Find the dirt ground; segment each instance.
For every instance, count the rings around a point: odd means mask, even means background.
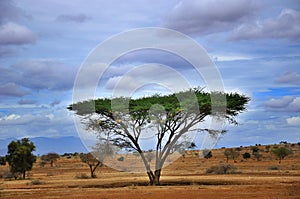
[[[97,178],[93,179],[87,177],[89,170],[88,166],[80,161],[79,157],[68,158],[60,158],[51,168],[49,164],[41,168],[38,161],[34,166],[33,170],[29,174],[26,180],[0,179],[0,198],[18,198],[27,199],[50,198],[83,198],[87,199],[98,198],[102,199],[131,198],[141,199],[156,198],[173,199],[182,198],[186,199],[191,198],[229,198],[233,199],[242,198],[270,198],[274,199],[279,198],[300,198],[300,145],[294,145],[293,147],[289,146],[293,150],[293,154],[286,158],[279,164],[277,159],[269,152],[266,151],[265,146],[260,146],[263,157],[260,161],[251,158],[245,161],[241,155],[235,162],[229,159],[229,164],[233,165],[237,168],[234,174],[207,174],[206,169],[212,166],[227,162],[223,154],[225,149],[216,149],[212,151],[213,157],[209,159],[197,156],[202,152],[196,151],[187,151],[185,155],[163,169],[161,180],[161,186],[147,186],[148,179],[144,172],[137,173],[127,172],[122,172],[103,166],[96,171]],[[8,171],[8,166],[0,166],[0,172],[4,173]],[[241,154],[252,149],[249,147],[242,147]]]

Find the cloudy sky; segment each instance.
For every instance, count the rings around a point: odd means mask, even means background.
[[[239,126],[227,126],[228,131],[216,146],[233,146],[275,143],[285,140],[289,142],[300,142],[300,8],[300,3],[296,0],[225,0],[189,0],[185,1],[173,0],[165,1],[135,0],[123,1],[119,0],[105,1],[92,0],[87,2],[82,0],[64,1],[55,0],[49,1],[28,0],[22,1],[0,0],[0,139],[26,137],[54,137],[77,136],[71,113],[65,109],[72,101],[72,89],[77,72],[88,54],[100,43],[114,35],[134,28],[155,27],[169,28],[186,34],[203,46],[218,68],[227,92],[240,92],[252,98],[247,111],[238,117]],[[114,63],[106,75],[106,90],[111,89],[116,81],[136,63],[140,64],[153,62],[170,66],[191,79],[195,78],[187,63],[173,55],[149,50],[125,55]],[[160,78],[166,78],[166,73],[150,73]],[[136,75],[132,74],[128,80],[129,85],[135,81]],[[106,94],[98,92],[99,97]]]

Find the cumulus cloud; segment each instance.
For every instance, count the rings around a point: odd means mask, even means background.
[[[83,23],[90,19],[91,18],[84,14],[78,14],[76,15],[59,15],[56,19],[56,21],[64,22],[68,22]]]
[[[0,27],[0,45],[19,45],[31,43],[34,43],[36,39],[36,35],[30,30],[26,27],[15,23],[10,22],[5,24]]]
[[[259,7],[259,6],[255,1],[251,0],[229,0],[224,3],[224,1],[218,0],[202,0],[200,1],[195,0],[191,1],[183,1],[176,5],[169,15],[166,22],[165,26],[188,34],[204,34],[218,32],[222,32],[230,30],[242,22],[249,20],[254,14]]]
[[[15,114],[11,114],[6,116],[5,116],[1,118],[0,119],[0,125],[25,125],[32,122],[33,121],[35,117],[33,115],[29,114],[21,115]]]
[[[265,106],[268,111],[278,111],[283,112],[281,111],[292,112],[296,112],[300,111],[300,97],[284,96],[284,97],[277,99],[275,99],[273,98],[265,102]]]
[[[8,84],[1,85],[0,88],[0,96],[8,96],[19,97],[30,94],[29,92],[22,90],[20,86],[15,84],[16,83],[6,83]]]
[[[300,126],[300,117],[291,117],[286,119],[288,125],[293,126]]]
[[[287,84],[300,85],[300,73],[295,72],[291,72],[290,71],[286,72],[280,76],[280,77],[275,80],[278,83],[283,83]]]
[[[298,40],[300,37],[300,12],[292,9],[284,9],[278,16],[274,18],[270,18],[263,21],[258,21],[260,20],[254,22],[250,21],[249,23],[245,23],[241,25],[233,31],[230,37],[231,40],[245,40],[254,39],[273,38],[278,39],[276,38],[281,38],[293,40]]]

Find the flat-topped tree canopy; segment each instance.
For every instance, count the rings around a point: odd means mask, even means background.
[[[149,178],[150,184],[159,184],[160,173],[167,157],[181,146],[186,147],[191,145],[182,139],[189,133],[196,130],[199,132],[206,131],[212,135],[225,132],[224,130],[204,128],[206,129],[199,129],[198,124],[204,121],[207,116],[215,116],[236,124],[235,118],[239,113],[246,110],[246,106],[250,98],[237,93],[232,93],[228,94],[219,92],[204,92],[202,89],[196,88],[167,95],[156,95],[134,99],[125,97],[118,97],[110,99],[106,98],[102,99],[90,100],[76,103],[69,106],[68,109],[73,111],[80,116],[84,116],[83,122],[89,130],[94,130],[102,141],[109,142],[114,145],[121,148],[137,151],[141,156]],[[153,172],[149,163],[146,155],[139,142],[142,133],[146,132],[151,130],[155,139],[153,151],[155,154],[155,172]]]
[[[111,99],[106,98],[93,100],[84,101],[69,105],[67,109],[75,111],[77,115],[86,115],[94,113],[102,114],[113,118],[116,112],[120,114],[123,113],[129,114],[133,117],[149,114],[150,109],[155,105],[159,105],[163,108],[165,113],[169,116],[184,112],[189,114],[196,113],[198,114],[215,115],[221,114],[229,118],[236,116],[241,112],[246,110],[246,106],[250,98],[237,93],[231,93],[227,94],[218,92],[207,93],[200,89],[192,89],[167,95],[156,95],[134,99],[124,97],[120,97]],[[212,102],[211,95],[214,98]]]

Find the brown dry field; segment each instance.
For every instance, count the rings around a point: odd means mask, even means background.
[[[274,199],[279,198],[300,198],[300,146],[296,144],[293,147],[289,144],[289,148],[293,150],[293,154],[289,156],[279,164],[275,157],[269,152],[262,152],[263,157],[260,162],[254,159],[242,160],[241,154],[235,163],[229,159],[229,163],[237,167],[236,173],[219,175],[215,174],[206,174],[206,169],[210,167],[227,161],[223,155],[224,149],[216,149],[212,150],[213,157],[211,159],[199,158],[196,151],[187,151],[185,157],[181,157],[174,162],[163,169],[161,180],[162,186],[147,186],[148,179],[145,173],[138,173],[120,172],[104,166],[99,168],[96,173],[97,179],[82,179],[78,178],[81,174],[85,174],[89,175],[89,169],[87,165],[81,162],[77,156],[70,159],[64,158],[60,158],[52,168],[49,164],[44,167],[40,167],[38,161],[34,166],[33,170],[29,172],[29,177],[25,180],[16,180],[0,179],[0,198],[18,198],[27,199],[50,198],[65,198],[69,199],[78,198],[93,199],[91,198],[108,199],[115,198],[148,199],[165,198],[163,199],[216,198],[228,198],[232,199],[249,198],[270,198]],[[247,152],[251,153],[251,147],[243,147],[241,153]],[[8,166],[0,166],[0,172],[7,170]],[[41,182],[35,185],[31,182],[37,181]],[[265,146],[260,146],[261,150],[265,150]]]

